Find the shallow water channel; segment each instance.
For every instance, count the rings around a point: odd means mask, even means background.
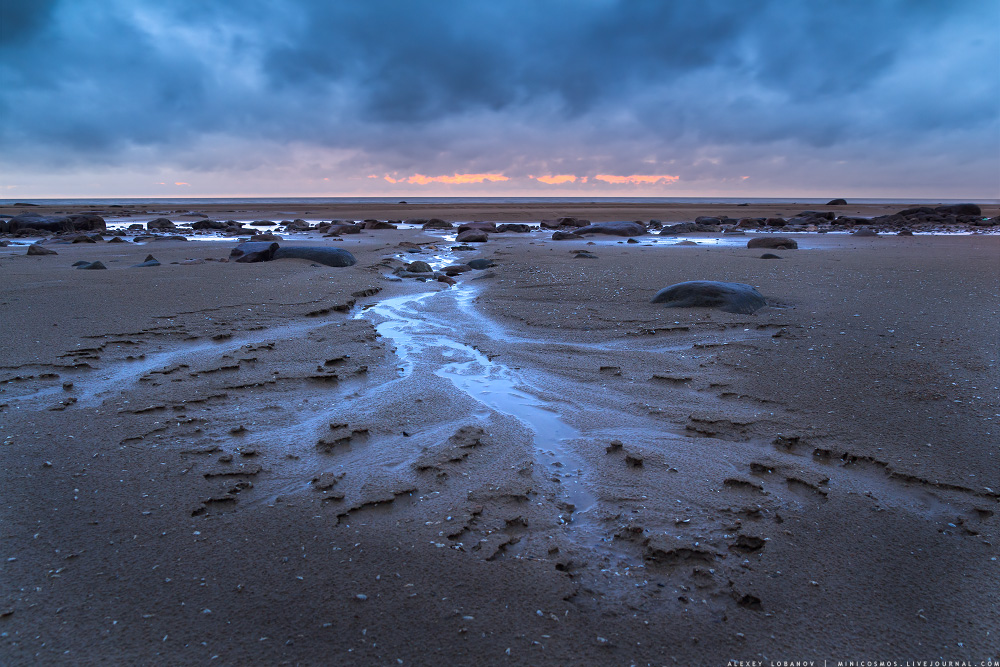
[[[403,378],[420,369],[451,381],[453,385],[490,411],[514,417],[531,431],[536,452],[535,463],[545,467],[547,478],[560,483],[565,494],[564,501],[572,505],[572,514],[581,514],[595,508],[596,500],[585,485],[582,462],[568,447],[568,441],[580,437],[580,433],[561,419],[555,406],[542,399],[527,379],[513,369],[495,361],[465,341],[467,333],[485,326],[485,317],[474,311],[473,300],[476,288],[466,282],[450,289],[386,299],[358,314],[373,321],[379,334],[393,342],[400,361],[399,373]],[[453,301],[443,307],[427,308],[431,299]],[[567,522],[572,518],[567,514],[563,519]]]

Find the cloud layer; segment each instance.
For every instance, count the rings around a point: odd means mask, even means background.
[[[12,196],[235,195],[467,194],[802,195],[830,193],[858,196],[1000,197],[1000,47],[992,29],[1000,23],[1000,4],[956,0],[948,3],[882,0],[805,3],[794,0],[671,2],[596,0],[477,2],[467,0],[332,2],[324,0],[172,0],[0,0],[0,147],[5,158],[0,183]]]

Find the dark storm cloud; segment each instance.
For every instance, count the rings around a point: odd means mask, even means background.
[[[602,168],[639,169],[639,162],[679,160],[693,171],[700,146],[735,147],[788,142],[815,151],[865,142],[874,156],[912,149],[930,131],[955,134],[962,150],[983,157],[996,139],[1000,84],[995,28],[1000,10],[992,3],[877,0],[810,3],[793,0],[669,2],[594,0],[471,2],[467,0],[332,2],[325,0],[218,0],[214,2],[131,0],[2,0],[0,59],[0,141],[9,163],[60,165],[132,159],[140,148],[152,159],[194,162],[186,150],[210,140],[220,143],[297,142],[355,151],[355,167],[376,170],[416,168],[467,171],[488,157],[493,169],[524,173],[587,161]],[[201,155],[204,168],[239,167],[248,152],[219,150]]]

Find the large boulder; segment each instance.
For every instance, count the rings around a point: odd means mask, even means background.
[[[663,303],[668,307],[710,307],[733,313],[750,314],[767,305],[766,300],[756,289],[747,284],[712,281],[689,281],[675,284],[661,290],[652,298],[651,303]]]
[[[456,235],[456,241],[463,243],[473,243],[488,242],[488,236],[487,232],[479,229],[468,229]]]
[[[241,243],[232,249],[229,257],[240,263],[251,263],[269,261],[273,259],[275,252],[279,249],[279,244],[275,242],[255,242],[254,241]]]
[[[962,203],[958,204],[946,205],[935,207],[934,211],[940,214],[965,215],[980,216],[982,212],[979,205],[972,203]]]
[[[766,236],[762,237],[756,237],[749,240],[747,244],[747,248],[791,249],[797,249],[798,246],[796,240],[783,236]]]
[[[847,205],[847,201],[842,198],[837,198],[829,201],[826,205],[829,206],[842,206]]]
[[[362,231],[361,227],[353,224],[332,224],[327,229],[327,235],[358,234]]]
[[[575,233],[579,235],[592,234],[603,234],[627,237],[631,237],[646,234],[646,229],[644,225],[636,222],[603,222],[601,223],[596,223],[577,229]]]
[[[368,219],[363,222],[363,228],[367,230],[373,230],[396,229],[396,225],[392,224],[391,222],[372,219]]]
[[[171,230],[175,228],[175,226],[173,222],[167,218],[162,217],[150,221],[146,223],[146,230]]]
[[[193,230],[218,230],[225,229],[227,225],[222,221],[207,219],[195,221],[191,226]]]
[[[552,235],[551,240],[557,241],[564,240],[581,240],[582,237],[573,232],[555,231]]]
[[[353,254],[341,248],[320,246],[308,246],[304,247],[294,246],[280,246],[273,254],[272,259],[304,259],[327,266],[336,267],[345,267],[354,265],[357,261]]]

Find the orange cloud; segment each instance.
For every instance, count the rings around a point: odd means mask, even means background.
[[[679,180],[679,176],[669,175],[632,175],[624,176],[603,174],[595,175],[595,179],[607,182],[613,184],[653,184],[661,182],[668,183],[672,183]]]
[[[557,175],[536,177],[529,176],[543,183],[552,185],[570,182],[572,183],[578,181],[578,176],[565,174],[563,175]],[[584,177],[580,182],[585,182],[587,177]]]
[[[434,183],[459,184],[480,183],[487,181],[493,182],[500,181],[506,181],[510,179],[502,174],[493,173],[479,174],[456,174],[449,176],[444,175],[440,176],[428,176],[421,174],[414,174],[413,176],[397,179],[393,178],[388,175],[384,176],[385,180],[391,183],[407,183],[423,185]]]
[[[190,186],[190,184],[185,182],[175,182],[174,185],[181,186]]]

